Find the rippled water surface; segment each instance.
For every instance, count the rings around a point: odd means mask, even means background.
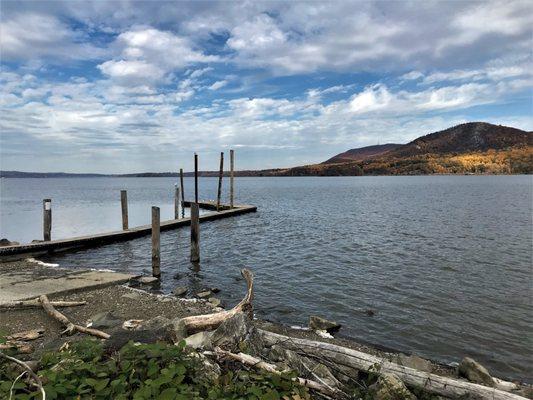
[[[237,197],[240,202],[258,205],[257,213],[201,224],[201,271],[194,270],[188,260],[189,228],[162,233],[162,291],[169,291],[179,285],[188,285],[194,290],[212,286],[221,287],[220,297],[230,306],[241,297],[244,289],[239,273],[241,267],[250,267],[256,275],[256,309],[258,316],[283,323],[305,325],[310,314],[318,314],[341,322],[343,335],[386,347],[407,351],[444,362],[458,361],[467,354],[484,363],[496,374],[531,381],[533,316],[532,297],[532,176],[430,176],[426,177],[242,178],[237,179]],[[119,189],[128,189],[130,226],[150,223],[150,205],[160,205],[163,220],[172,217],[174,178],[88,178],[84,179],[3,179],[1,185],[1,237],[27,242],[42,235],[41,199],[53,198],[54,238],[121,229]],[[86,267],[150,273],[150,237],[49,257],[64,267]],[[202,199],[214,198],[216,191],[216,179],[204,178],[200,180]],[[192,180],[186,179],[186,190],[192,189]],[[368,308],[376,311],[372,318],[365,313]]]

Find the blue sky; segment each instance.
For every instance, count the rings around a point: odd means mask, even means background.
[[[405,143],[421,135],[464,122],[480,120],[532,130],[532,47],[533,8],[529,1],[361,2],[351,1],[323,2],[203,2],[55,1],[1,1],[0,38],[1,71],[0,76],[0,168],[6,170],[122,173],[144,171],[176,171],[181,167],[191,169],[193,152],[199,152],[201,169],[217,169],[219,152],[236,149],[238,170],[302,165],[321,161],[350,148],[389,142]]]

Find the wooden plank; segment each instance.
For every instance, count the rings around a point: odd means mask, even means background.
[[[46,241],[51,241],[52,218],[51,199],[44,199],[43,202],[43,240]]]
[[[200,261],[200,257],[199,230],[200,229],[199,222],[199,208],[198,203],[192,203],[191,206],[191,245],[190,258],[191,262],[195,262],[196,263]]]
[[[176,183],[175,187],[174,204],[174,219],[179,219],[180,197],[180,189]]]
[[[122,229],[127,231],[128,227],[128,210],[127,195],[127,191],[125,190],[121,190],[121,202],[122,222]]]
[[[230,150],[230,208],[234,208],[234,150]]]
[[[160,211],[159,207],[152,206],[152,227],[151,231],[152,245],[152,272],[153,276],[159,278],[161,274],[160,267]]]
[[[194,155],[194,177],[195,193],[194,191],[195,199],[195,203],[197,203],[199,202],[198,197],[198,156],[196,152]]]
[[[184,182],[183,169],[180,168],[180,182],[181,200],[182,214],[182,218],[186,217],[185,216],[185,206],[184,187]]]
[[[224,158],[224,154],[222,151],[220,154],[220,158],[219,177],[218,182],[217,201],[217,211],[221,210],[220,209],[221,195],[222,188],[223,170]]]

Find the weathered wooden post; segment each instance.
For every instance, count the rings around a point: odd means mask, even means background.
[[[230,208],[234,208],[234,150],[230,150]]]
[[[175,188],[174,207],[174,219],[179,219],[180,197],[180,189],[177,184],[175,184]]]
[[[185,201],[184,190],[184,186],[183,169],[180,168],[180,173],[181,199],[182,214],[182,218],[186,217],[185,216]]]
[[[153,276],[159,278],[161,274],[160,267],[160,211],[159,207],[152,206],[152,243],[152,270]]]
[[[52,218],[51,199],[44,199],[43,202],[43,237],[44,241],[51,241]]]
[[[122,226],[123,230],[127,230],[128,228],[128,210],[127,195],[127,191],[125,190],[121,190],[121,200],[122,220]]]
[[[217,203],[217,211],[221,210],[220,209],[221,193],[222,189],[223,169],[224,158],[224,154],[222,151],[220,154],[220,160],[219,177],[218,184]]]
[[[200,261],[200,257],[199,230],[200,229],[199,224],[199,208],[198,203],[191,203],[191,246],[190,261],[196,263]]]
[[[195,191],[195,203],[199,204],[198,203],[198,156],[196,152],[194,155],[194,169]]]

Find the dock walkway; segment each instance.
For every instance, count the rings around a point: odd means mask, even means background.
[[[143,225],[125,230],[116,231],[84,236],[25,244],[0,247],[0,262],[19,259],[35,255],[44,254],[53,252],[85,247],[93,247],[116,242],[131,240],[131,239],[151,234],[152,225]],[[200,222],[208,221],[226,218],[238,215],[257,211],[257,207],[250,205],[236,205],[232,208],[226,204],[221,204],[220,211],[216,211],[216,203],[209,201],[203,201],[198,203],[200,208],[215,211],[200,215]],[[160,227],[162,231],[190,225],[191,219],[189,217],[184,218],[162,221]],[[185,206],[190,206],[191,201],[184,201]]]

